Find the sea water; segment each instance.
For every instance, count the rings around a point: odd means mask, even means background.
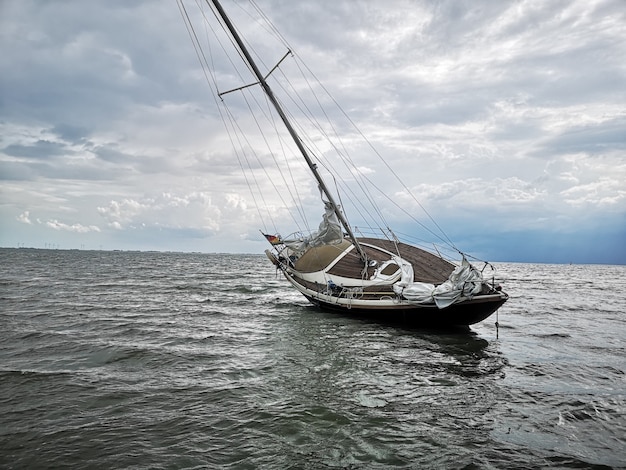
[[[499,276],[511,299],[494,316],[464,332],[438,332],[383,325],[316,310],[280,277],[264,256],[247,255],[0,249],[0,468],[274,468],[278,469],[389,468],[626,468],[626,266],[499,264]]]

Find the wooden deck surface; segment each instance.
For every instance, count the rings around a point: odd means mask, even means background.
[[[393,242],[387,240],[371,238],[358,238],[359,242],[381,248],[390,252],[399,254],[404,259],[412,264],[414,271],[414,281],[431,283],[436,285],[446,281],[455,267],[452,263],[442,259],[435,255],[419,248],[399,242],[397,248]],[[355,277],[363,269],[363,263],[354,249],[329,271],[330,274],[347,277]],[[376,260],[380,265],[391,257],[386,253],[370,246],[363,246],[369,260]],[[375,267],[370,267],[364,277],[368,278],[373,275]]]

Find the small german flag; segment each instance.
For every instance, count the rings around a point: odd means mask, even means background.
[[[282,242],[279,236],[267,234],[263,234],[270,244],[274,245],[281,244]]]

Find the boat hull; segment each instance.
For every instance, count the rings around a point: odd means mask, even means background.
[[[465,301],[440,309],[433,305],[398,306],[397,308],[387,308],[347,307],[331,302],[325,302],[314,296],[304,295],[313,304],[321,309],[355,317],[387,323],[398,324],[403,326],[431,328],[450,328],[467,327],[485,320],[494,313],[507,301],[508,297],[504,294],[496,296],[492,296],[488,299],[477,298]]]
[[[348,299],[336,297],[325,292],[311,289],[301,284],[298,279],[288,272],[283,272],[287,280],[313,304],[321,309],[370,320],[374,320],[385,323],[393,323],[413,327],[438,328],[448,328],[467,327],[485,320],[500,308],[508,299],[508,295],[500,291],[478,295],[470,299],[465,299],[444,308],[439,308],[434,304],[417,304],[404,300],[387,296],[378,300]]]
[[[441,309],[435,301],[417,302],[396,294],[392,285],[399,280],[399,272],[386,279],[372,281],[373,272],[362,273],[363,265],[357,257],[349,258],[350,246],[346,248],[343,244],[337,248],[330,246],[308,252],[293,264],[284,258],[280,259],[268,250],[266,255],[282,272],[287,280],[313,304],[324,310],[386,323],[395,323],[413,327],[438,328],[448,328],[467,327],[485,320],[508,300],[508,295],[492,284],[483,283],[481,292],[469,297],[461,297]],[[415,280],[441,283],[447,279],[454,268],[451,264],[417,248],[403,244],[399,246],[403,258],[408,258],[421,269],[415,272]],[[368,259],[378,259],[377,265],[383,264],[392,254],[381,240],[368,239],[363,245],[368,251]]]

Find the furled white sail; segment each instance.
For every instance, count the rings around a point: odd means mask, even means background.
[[[298,253],[302,252],[311,247],[315,247],[324,245],[341,243],[343,239],[343,231],[333,207],[330,202],[324,201],[325,205],[325,212],[322,220],[317,230],[308,236],[289,240],[283,240],[283,243],[294,252]]]
[[[393,288],[394,292],[412,302],[422,304],[435,303],[439,309],[447,307],[460,300],[473,297],[481,291],[483,282],[483,277],[481,273],[469,263],[464,256],[461,265],[456,268],[445,282],[437,286],[431,284],[420,282],[413,282],[413,269],[410,263],[397,257],[393,257],[402,270],[401,280],[394,284]]]

